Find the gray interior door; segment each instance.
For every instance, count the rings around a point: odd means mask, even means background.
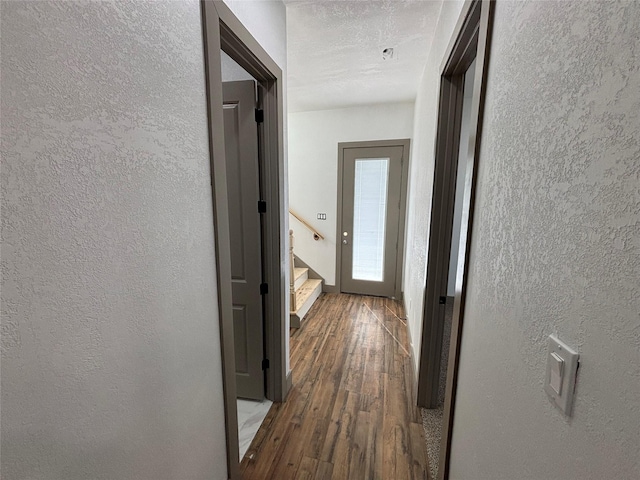
[[[258,135],[255,113],[255,81],[223,82],[223,103],[230,231],[233,311],[237,392],[239,398],[264,399],[264,374],[261,363],[264,357],[263,332],[263,312],[260,286],[262,282],[261,233],[260,214],[258,210],[259,191]]]
[[[338,242],[341,242],[340,288],[342,292],[391,297],[395,295],[400,216],[404,214],[401,210],[402,166],[404,146],[397,146],[385,146],[344,148],[342,158],[342,216]]]

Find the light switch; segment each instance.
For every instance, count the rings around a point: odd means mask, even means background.
[[[549,336],[546,377],[544,388],[546,392],[560,409],[567,415],[571,415],[571,412],[578,366],[579,354],[562,342],[555,335]]]
[[[551,362],[550,370],[550,385],[553,390],[559,395],[561,394],[562,388],[563,371],[564,361],[556,352],[551,353],[549,361]]]

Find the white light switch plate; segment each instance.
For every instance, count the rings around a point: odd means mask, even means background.
[[[571,415],[575,385],[579,360],[579,354],[562,342],[554,335],[550,335],[548,346],[546,378],[544,388],[548,395],[553,399],[556,404],[567,416]]]

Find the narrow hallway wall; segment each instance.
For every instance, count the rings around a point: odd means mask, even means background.
[[[452,450],[450,479],[575,479],[636,478],[640,476],[640,371],[639,301],[640,297],[640,173],[638,169],[640,117],[640,72],[638,68],[640,8],[637,2],[526,2],[496,2],[476,206]],[[405,295],[415,360],[420,352],[421,318],[433,179],[433,159],[440,66],[462,3],[445,2],[417,101],[409,203]],[[582,354],[572,418],[564,417],[544,393],[547,335],[555,333]]]
[[[451,462],[451,479],[565,479],[640,478],[640,94],[639,43],[640,7],[639,2],[497,2],[480,160],[476,217],[470,261],[471,267],[462,345]],[[573,416],[567,419],[554,405],[543,390],[546,362],[547,335],[555,333],[581,354]]]
[[[191,0],[178,2],[2,2],[2,114],[2,479],[218,479],[227,479],[208,140],[200,2]]]

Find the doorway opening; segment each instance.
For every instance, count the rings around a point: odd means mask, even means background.
[[[401,299],[401,291],[409,149],[410,139],[339,143],[336,262],[336,288],[341,292]]]
[[[423,316],[423,323],[419,364],[417,396],[418,405],[429,409],[425,415],[431,420],[427,429],[428,442],[436,446],[430,453],[430,464],[438,468],[431,474],[440,479],[448,478],[451,437],[453,426],[457,376],[465,301],[465,282],[469,269],[468,253],[470,248],[474,208],[474,198],[480,143],[493,4],[490,0],[474,0],[465,6],[452,36],[441,71],[433,192]]]
[[[221,65],[223,88],[223,108],[230,238],[233,326],[239,445],[239,460],[243,458],[272,404],[265,396],[265,366],[266,350],[264,331],[265,316],[261,286],[264,282],[263,253],[265,249],[260,204],[263,195],[260,186],[259,152],[261,148],[259,137],[262,120],[259,114],[261,110],[262,89],[257,80],[222,50],[221,55]]]
[[[250,310],[249,302],[254,310],[261,306],[262,334],[262,349],[256,342],[260,363],[260,372],[253,372],[253,379],[263,377],[263,386],[258,385],[257,393],[274,402],[283,402],[292,383],[286,372],[286,287],[281,265],[286,262],[284,216],[284,180],[282,71],[222,1],[202,0],[202,13],[210,146],[216,259],[227,445],[227,462],[229,478],[239,479],[238,394],[238,374],[247,369],[236,361],[236,340],[234,325],[249,326],[242,317]],[[245,273],[259,279],[258,292],[261,296],[261,302],[255,303],[255,297],[245,305],[234,294],[234,281],[242,278],[233,267],[232,229],[240,225],[232,215],[238,215],[230,203],[230,194],[237,185],[233,184],[234,172],[227,168],[227,148],[225,138],[225,103],[222,76],[222,51],[253,79],[253,89],[259,91],[262,111],[257,131],[257,157],[251,169],[259,199],[255,206],[259,214],[259,252],[246,257],[258,257],[257,263],[247,266]],[[240,111],[231,107],[227,119],[227,125],[238,125],[233,118]],[[239,195],[249,205],[251,201],[246,191],[240,191]],[[248,351],[238,359],[250,359]]]

